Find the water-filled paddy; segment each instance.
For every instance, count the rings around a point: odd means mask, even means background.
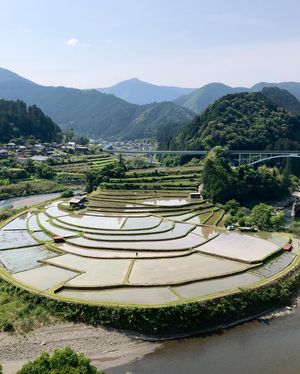
[[[25,230],[27,229],[26,222],[27,224],[27,220],[30,216],[30,213],[28,212],[21,215],[14,219],[4,226],[3,230]]]
[[[61,244],[56,244],[57,248],[66,252],[82,256],[82,257],[101,258],[128,258],[132,259],[139,258],[154,258],[173,257],[184,256],[190,253],[190,250],[182,251],[140,251],[132,250],[134,251],[124,250],[119,250],[113,249],[109,250],[99,249],[90,249],[76,246],[69,243],[63,243]]]
[[[148,217],[133,217],[127,218],[123,226],[122,225],[122,230],[133,230],[150,229],[156,227],[160,224],[161,220],[161,218],[152,216]]]
[[[195,234],[189,233],[185,237],[177,239],[169,240],[158,241],[128,242],[119,242],[97,241],[89,239],[83,237],[73,238],[68,239],[68,242],[77,245],[89,248],[118,249],[148,250],[157,250],[161,251],[170,250],[182,250],[196,247],[200,245],[205,242],[205,239]]]
[[[291,264],[295,257],[295,255],[291,253],[284,253],[279,256],[271,260],[266,264],[252,271],[253,274],[263,277],[270,277],[281,271]]]
[[[271,255],[279,250],[278,246],[268,241],[258,238],[247,235],[236,233],[229,232],[227,233],[224,232],[214,239],[204,244],[203,246],[199,247],[199,250],[205,253],[242,261],[249,262],[258,262]]]
[[[113,216],[107,217],[96,216],[84,215],[68,215],[70,216],[62,217],[58,221],[72,225],[81,227],[85,227],[97,229],[104,229],[113,230],[120,229],[124,223],[126,219],[125,217],[111,217]]]
[[[115,284],[121,284],[124,280],[127,271],[130,264],[130,260],[114,260],[104,259],[106,260],[85,258],[74,255],[69,254],[57,257],[56,257],[48,261],[49,264],[53,264],[79,271],[83,271],[84,273],[69,281],[67,284],[71,286],[107,286]]]
[[[27,222],[28,227],[30,231],[40,231],[41,229],[37,221],[37,216],[34,214],[32,214],[29,218]]]
[[[41,265],[37,262],[40,260],[43,260],[50,257],[56,255],[52,252],[48,251],[45,247],[41,246],[33,246],[35,247],[30,247],[13,249],[0,251],[0,262],[8,271],[13,272],[17,272],[27,270]]]
[[[174,222],[168,221],[163,221],[157,226],[153,228],[149,229],[135,231],[131,230],[115,230],[111,231],[103,229],[98,229],[70,226],[70,225],[57,220],[53,218],[53,224],[62,228],[70,229],[74,230],[74,233],[78,232],[89,233],[97,235],[110,236],[114,237],[126,235],[130,235],[132,237],[139,235],[145,235],[156,233],[166,232],[173,229],[175,225]]]
[[[59,217],[68,215],[68,213],[60,209],[58,206],[61,203],[63,203],[63,201],[57,201],[59,202],[55,202],[45,207],[45,213],[51,217]]]
[[[43,213],[38,214],[38,216],[40,224],[41,228],[42,228],[48,232],[49,232],[54,235],[60,236],[69,237],[76,235],[77,233],[73,231],[60,228],[56,226],[51,223],[50,218]]]
[[[21,272],[14,274],[13,276],[16,280],[29,286],[42,291],[50,288],[64,281],[67,281],[78,274],[75,272],[59,268],[52,266],[45,265],[34,269]]]
[[[21,247],[28,246],[32,246],[38,244],[38,242],[33,239],[27,231],[23,230],[6,231],[2,230],[0,230],[0,249]]]
[[[42,292],[59,286],[58,296],[68,298],[76,297],[83,301],[154,305],[175,302],[244,287],[265,280],[288,267],[294,259],[294,254],[285,253],[262,265],[260,261],[275,253],[288,239],[288,235],[259,233],[248,235],[235,232],[228,232],[214,226],[224,212],[211,206],[204,201],[194,202],[182,195],[163,194],[157,198],[146,193],[141,196],[135,193],[118,194],[116,203],[109,201],[110,197],[108,193],[98,199],[96,193],[92,203],[98,206],[95,212],[88,205],[85,213],[71,214],[59,209],[59,201],[44,206],[38,214],[28,213],[15,219],[0,231],[0,260],[3,264],[4,270],[10,272],[12,277],[26,286],[36,288]],[[39,245],[38,241],[49,241],[53,235],[66,237],[64,243],[51,243],[51,248],[56,248],[60,256]],[[261,267],[253,267],[250,262],[258,262]],[[200,225],[205,221],[212,227]],[[295,240],[295,251],[299,250]]]
[[[32,236],[38,241],[42,241],[40,242],[52,240],[52,237],[46,234],[45,232],[41,231],[36,231],[32,233]]]
[[[215,293],[238,288],[248,286],[252,284],[261,280],[261,278],[257,276],[247,273],[231,276],[229,276],[224,278],[198,282],[177,287],[173,287],[176,292],[180,295],[185,298],[192,298],[199,297]]]
[[[159,287],[143,288],[130,287],[126,288],[122,288],[109,290],[100,291],[76,291],[65,289],[59,292],[58,295],[63,297],[70,298],[75,298],[83,300],[107,302],[129,304],[137,304],[152,305],[171,302],[179,300],[177,296],[166,287]]]
[[[192,254],[192,255],[180,258],[159,259],[153,260],[150,259],[146,261],[142,260],[136,260],[133,266],[129,281],[130,284],[154,284],[177,283],[197,279],[219,276],[226,273],[235,272],[247,269],[249,267],[242,263],[225,260],[197,254]]]
[[[167,199],[161,199],[157,198],[159,199],[148,200],[144,200],[143,203],[143,204],[161,206],[182,206],[190,203],[190,200],[183,198],[171,199],[173,198]]]
[[[154,233],[146,235],[145,234],[132,236],[132,235],[111,235],[89,234],[84,235],[90,239],[98,240],[121,241],[138,241],[161,240],[168,240],[184,236],[188,234],[194,227],[193,225],[182,223],[176,223],[174,227],[170,230],[166,232],[158,233]]]

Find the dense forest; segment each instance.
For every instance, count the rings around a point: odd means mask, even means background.
[[[179,130],[175,136],[170,140],[168,130],[165,137],[160,132],[160,148],[165,146],[171,149],[210,149],[215,146],[219,145],[228,147],[230,149],[275,149],[279,150],[290,149],[297,149],[300,145],[300,118],[294,114],[277,105],[261,93],[241,93],[227,95],[218,100],[207,108],[202,114],[197,116],[190,124]]]
[[[203,195],[215,203],[224,203],[232,199],[234,199],[242,203],[273,200],[272,199],[282,198],[288,194],[293,182],[287,171],[280,173],[277,168],[270,169],[264,166],[261,167],[257,170],[247,165],[242,165],[233,169],[229,163],[229,155],[226,149],[218,146],[212,149],[208,154],[205,161],[202,179],[203,185]]]
[[[300,115],[300,103],[294,95],[293,95],[288,91],[284,89],[281,89],[277,87],[265,87],[261,92],[262,94],[271,100],[271,101],[287,110],[295,114]]]
[[[39,140],[44,142],[60,140],[61,136],[61,131],[59,127],[35,105],[27,107],[27,106],[24,102],[19,100],[15,101],[0,100],[0,143],[8,142],[15,138],[31,136]]]

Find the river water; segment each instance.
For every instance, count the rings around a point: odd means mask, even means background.
[[[212,334],[208,336],[165,342],[161,348],[133,363],[106,370],[112,374],[123,374],[127,373],[138,374],[155,374],[159,373],[186,374],[300,374],[300,309],[298,308],[290,314],[267,322],[252,321],[221,332]]]
[[[0,208],[13,208],[18,209],[32,206],[33,205],[47,201],[55,198],[59,198],[61,194],[62,193],[51,193],[47,194],[41,194],[28,196],[11,198],[4,200],[0,200]]]

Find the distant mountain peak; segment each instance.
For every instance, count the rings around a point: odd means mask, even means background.
[[[120,82],[113,86],[104,88],[99,88],[98,91],[108,94],[112,94],[122,99],[131,103],[140,105],[149,104],[154,102],[158,102],[173,101],[179,97],[183,95],[187,94],[193,91],[195,89],[176,87],[162,86],[153,84],[143,81],[138,78],[134,77],[124,81]]]

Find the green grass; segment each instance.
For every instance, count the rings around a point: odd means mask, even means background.
[[[42,305],[39,305],[31,302],[29,297],[28,299],[24,293],[24,297],[20,297],[18,289],[12,287],[0,279],[0,331],[11,331],[19,333],[24,333],[29,331],[36,327],[42,326],[48,324],[53,323],[59,320],[58,316],[55,316]]]

